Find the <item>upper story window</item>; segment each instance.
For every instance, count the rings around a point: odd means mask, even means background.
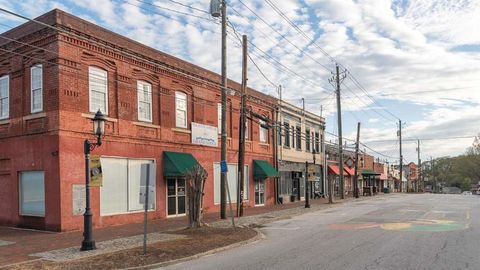
[[[137,88],[138,94],[137,92],[138,104],[138,120],[143,121],[152,122],[152,91],[151,84],[142,81],[138,81],[137,84]]]
[[[107,71],[95,67],[89,66],[89,108],[90,112],[94,113],[100,110],[103,114],[108,114],[108,82]]]
[[[277,143],[278,145],[282,145],[282,129],[283,128],[279,127],[277,129]]]
[[[301,126],[296,126],[296,141],[297,149],[300,150],[302,149],[301,142],[302,138],[301,140]]]
[[[291,147],[294,148],[295,146],[295,128],[292,124],[291,129],[291,136],[292,134],[291,139]]]
[[[318,154],[320,150],[319,144],[320,146],[320,143],[319,132],[315,132],[315,150]]]
[[[176,127],[183,128],[187,128],[187,97],[185,93],[176,91],[175,95],[175,99],[176,117]]]
[[[310,151],[311,142],[310,139],[310,129],[307,128],[305,133],[306,137],[305,139],[306,141],[306,151]]]
[[[41,112],[43,109],[43,69],[41,64],[31,67],[31,113]]]
[[[268,129],[264,127],[266,124],[266,122],[262,120],[260,120],[259,123],[260,125],[259,140],[262,143],[267,143],[268,135]]]
[[[9,117],[9,77],[7,74],[6,76],[0,77],[0,119],[5,119]]]
[[[217,126],[218,134],[221,134],[222,118],[222,105],[223,104],[219,103],[217,105]]]
[[[247,118],[245,118],[245,139],[248,140],[249,138],[249,119]]]
[[[289,124],[285,122],[284,125],[285,135],[285,139],[284,146],[289,147],[290,147],[290,128]]]

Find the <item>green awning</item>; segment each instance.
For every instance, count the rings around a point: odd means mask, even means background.
[[[180,177],[184,176],[188,171],[196,165],[199,165],[198,161],[190,153],[168,152],[163,152],[163,175],[166,177]]]
[[[374,176],[379,175],[381,174],[374,171],[366,169],[364,169],[361,174],[365,176]]]
[[[264,160],[253,160],[254,172],[254,180],[259,180],[264,179],[268,177],[279,177],[279,174],[277,170],[268,162]]]

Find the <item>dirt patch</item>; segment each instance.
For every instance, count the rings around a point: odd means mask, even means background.
[[[201,229],[176,231],[171,233],[186,235],[186,238],[153,244],[148,246],[146,256],[143,256],[143,248],[134,248],[73,261],[62,263],[40,260],[11,266],[4,269],[47,269],[51,270],[64,269],[76,270],[93,269],[113,269],[124,268],[154,264],[187,257],[242,241],[250,239],[256,236],[257,232],[250,228],[216,228],[206,227]]]

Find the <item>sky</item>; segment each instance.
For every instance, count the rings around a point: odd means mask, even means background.
[[[240,35],[247,34],[249,41],[249,55],[253,61],[248,62],[248,84],[259,91],[278,97],[277,85],[282,85],[282,96],[286,101],[301,107],[301,97],[305,99],[305,109],[326,117],[326,132],[338,135],[336,95],[329,81],[337,63],[346,76],[341,85],[343,136],[351,147],[356,136],[357,122],[361,122],[360,141],[364,143],[367,152],[383,160],[398,162],[399,150],[397,131],[402,119],[403,154],[405,162],[417,161],[417,138],[420,142],[421,160],[461,154],[471,145],[480,128],[480,24],[480,0],[229,0],[227,4],[228,22],[228,77],[237,81],[241,80],[241,58]],[[219,73],[221,65],[221,32],[220,20],[209,15],[210,0],[50,0],[30,0],[18,1],[0,0],[0,7],[34,18],[54,8],[58,8],[164,52]],[[0,12],[0,32],[25,22]],[[336,136],[328,134],[327,139],[335,142]]]

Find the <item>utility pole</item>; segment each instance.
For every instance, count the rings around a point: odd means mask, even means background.
[[[222,108],[221,113],[222,117],[221,132],[221,162],[227,162],[227,119],[226,115],[227,99],[226,93],[227,89],[227,41],[226,43],[227,35],[226,27],[227,25],[227,15],[226,0],[221,0],[221,25],[222,30],[221,39],[221,46],[222,50],[221,55],[221,96]],[[220,186],[221,190],[220,195],[220,201],[221,205],[220,210],[220,215],[221,219],[226,219],[226,190],[227,172],[221,172],[221,182]]]
[[[305,168],[306,172],[305,173],[305,208],[310,208],[309,196],[310,194],[309,187],[308,170],[308,161],[305,161]]]
[[[357,134],[355,152],[355,165],[353,182],[354,190],[354,196],[355,198],[359,198],[358,183],[358,161],[359,145],[360,131],[360,127],[361,123],[359,122],[358,121],[357,128]]]
[[[430,157],[431,163],[431,174],[433,185],[433,193],[435,193],[436,189],[435,171],[434,170],[434,161],[432,157]]]
[[[242,39],[242,75],[241,98],[240,112],[239,137],[238,165],[239,193],[237,196],[237,217],[243,216],[243,205],[244,183],[244,165],[245,143],[245,121],[246,101],[247,67],[247,36],[243,34]]]
[[[402,123],[400,119],[399,121],[399,130],[398,134],[399,138],[399,150],[400,158],[399,162],[400,166],[400,173],[400,192],[402,192],[403,187],[403,178],[402,180],[403,172],[403,163],[402,146],[402,133],[401,135],[402,127]],[[407,189],[408,187],[408,180],[407,182]]]
[[[420,141],[421,140],[417,139],[417,150],[418,158],[417,175],[417,192],[420,185],[419,184],[421,177],[420,178],[421,172],[421,167],[420,150]]]
[[[340,198],[343,199],[345,194],[344,191],[343,158],[342,125],[341,105],[340,86],[341,81],[345,78],[345,74],[343,74],[342,78],[340,78],[340,74],[339,67],[338,63],[336,63],[336,73],[334,77],[336,88],[337,111],[338,120],[338,143],[339,165],[339,188]],[[332,80],[333,82],[333,77]]]

